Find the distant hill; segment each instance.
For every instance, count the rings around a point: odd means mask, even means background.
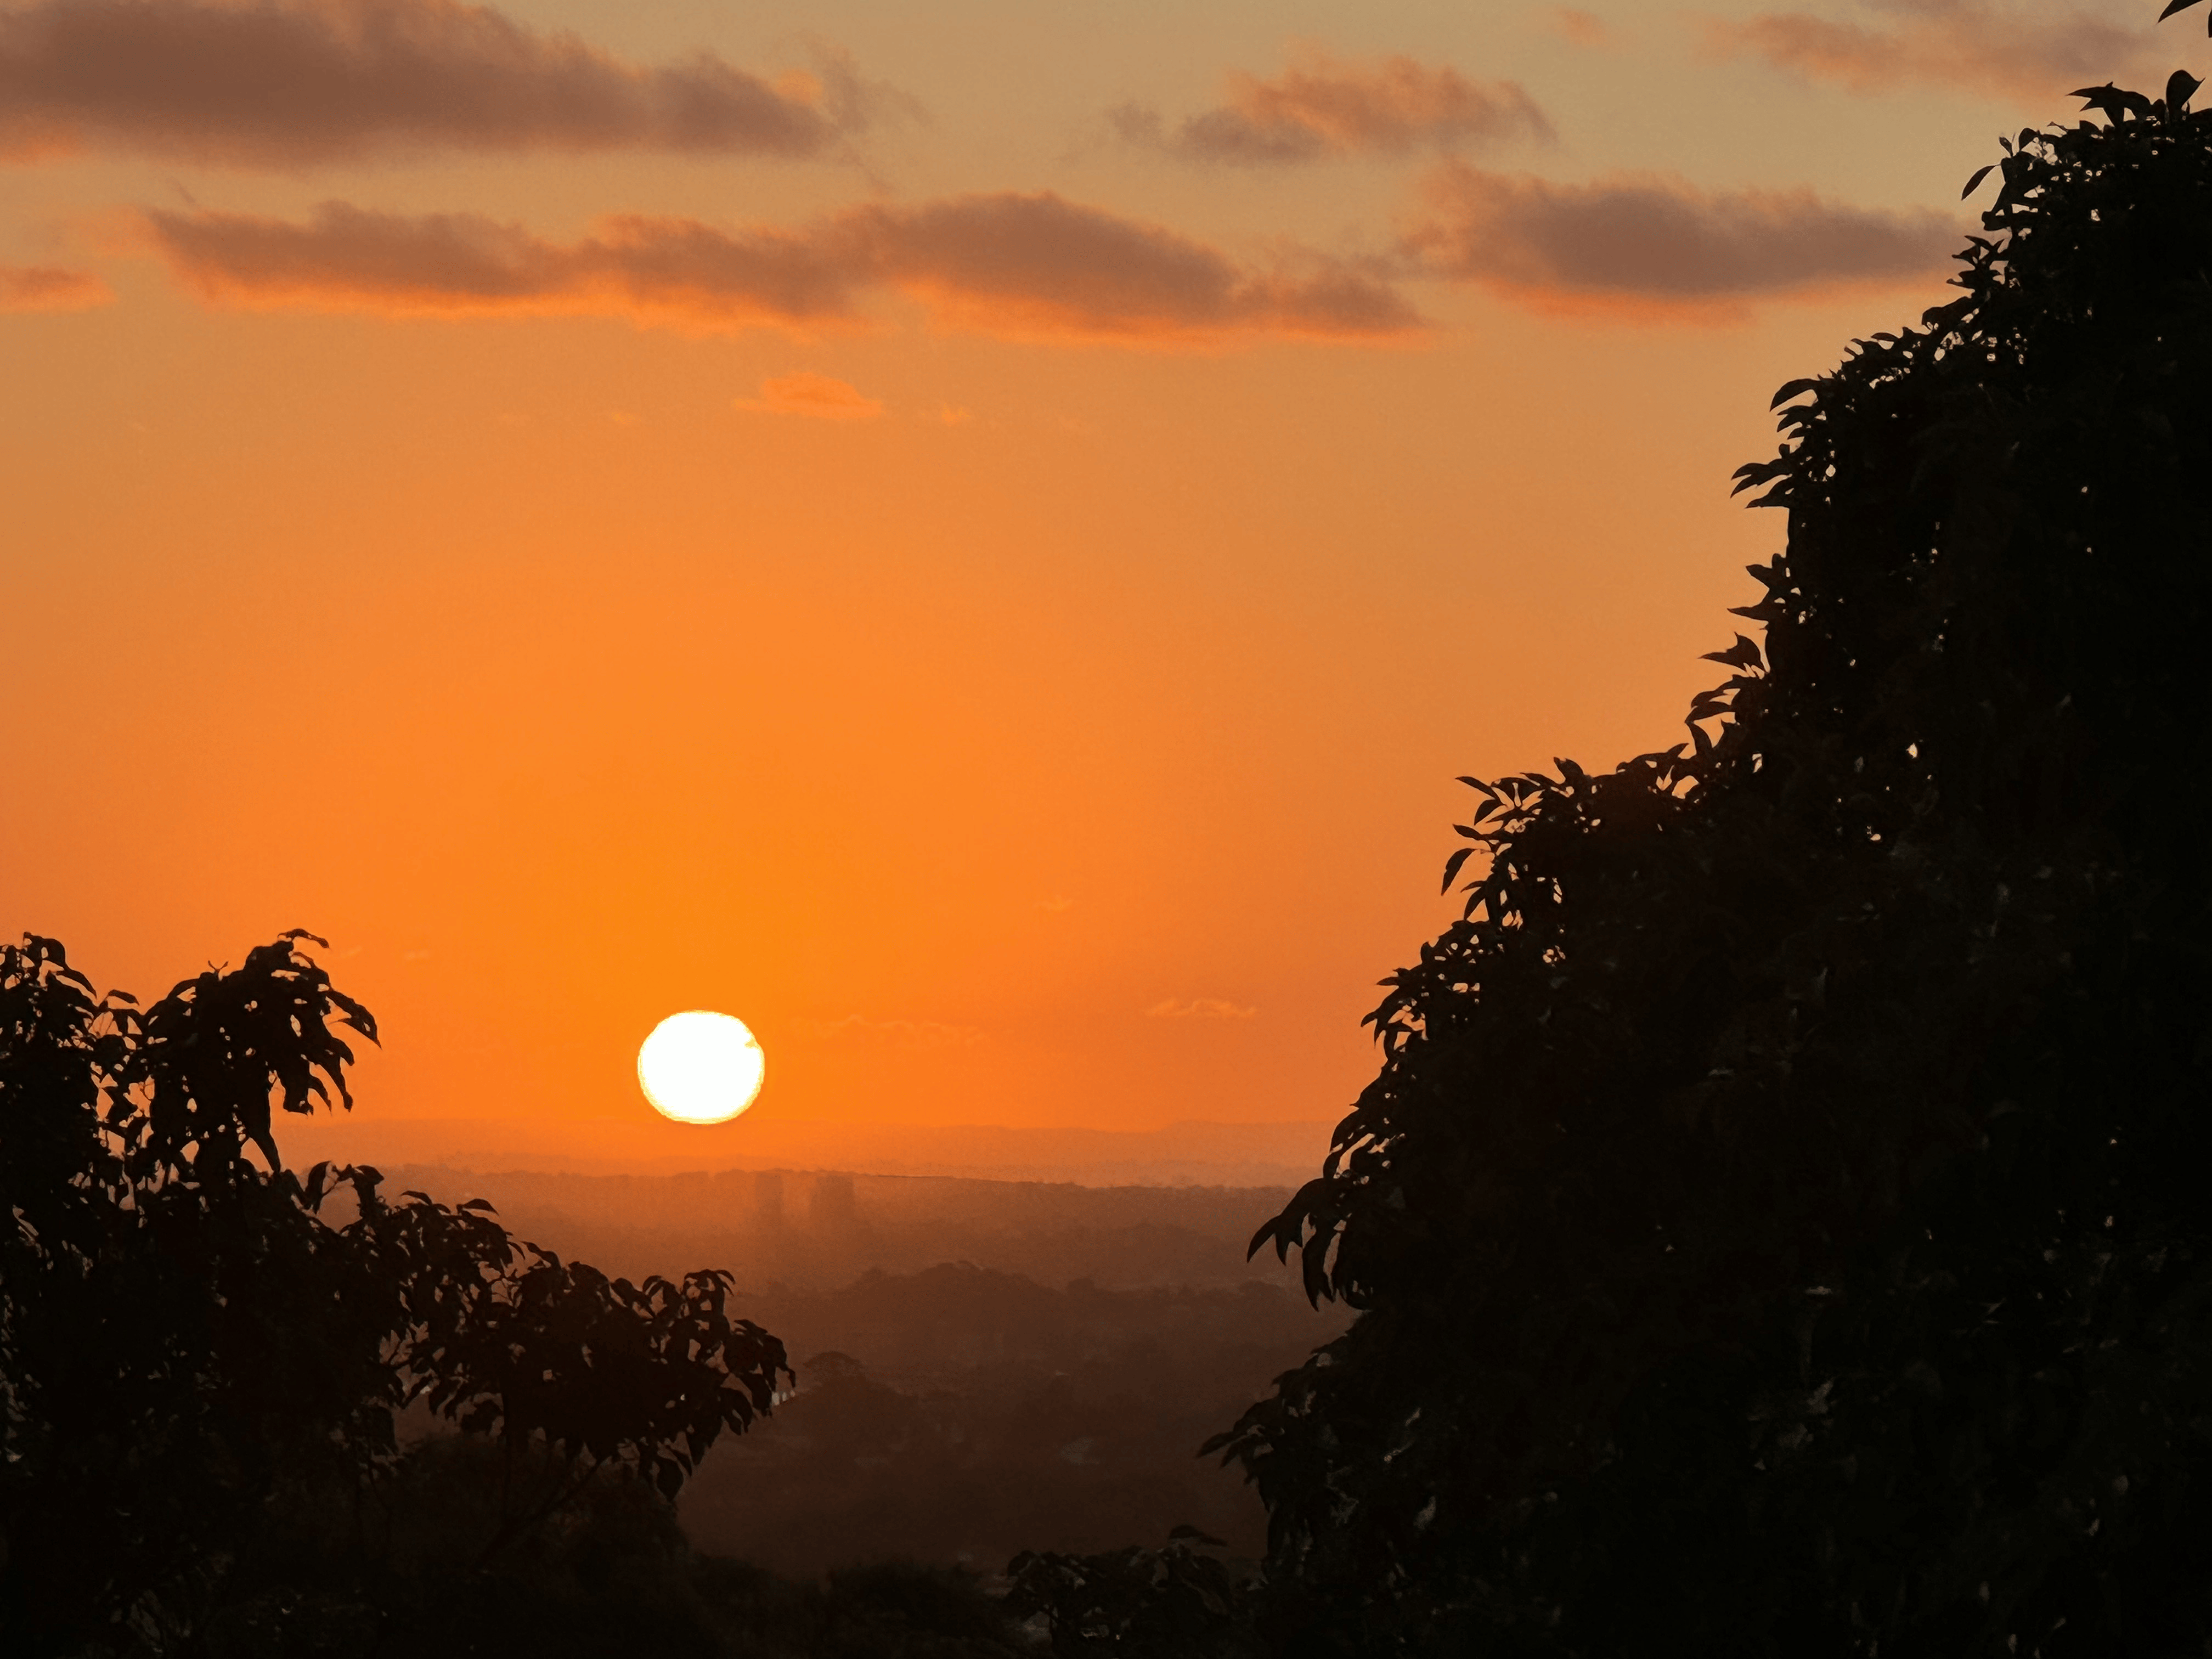
[[[729,1170],[663,1176],[477,1172],[436,1165],[384,1165],[388,1190],[421,1189],[447,1203],[480,1197],[489,1200],[511,1231],[569,1256],[629,1278],[701,1267],[729,1267],[746,1291],[762,1294],[775,1285],[816,1291],[845,1285],[872,1270],[906,1273],[946,1262],[964,1262],[1058,1287],[1079,1279],[1111,1290],[1159,1286],[1227,1289],[1250,1281],[1291,1282],[1270,1254],[1248,1264],[1244,1249],[1256,1227],[1281,1207],[1290,1188],[1117,1187],[797,1170]]]
[[[837,1291],[770,1292],[748,1310],[791,1344],[799,1390],[743,1439],[718,1443],[682,1497],[679,1516],[696,1546],[799,1575],[861,1560],[896,1557],[994,1572],[1019,1548],[1099,1551],[1135,1542],[1159,1545],[1176,1524],[1196,1524],[1249,1558],[1262,1549],[1266,1514],[1239,1472],[1195,1456],[1197,1447],[1265,1392],[1268,1381],[1344,1328],[1341,1310],[1316,1312],[1287,1286],[1249,1282],[1237,1289],[1113,1291],[1080,1281],[1062,1291],[983,1267],[939,1266],[915,1273],[869,1273]]]
[[[1249,1557],[1261,1551],[1266,1516],[1240,1474],[1194,1456],[1199,1445],[1345,1324],[1343,1309],[1308,1307],[1289,1268],[1243,1256],[1250,1233],[1290,1195],[1279,1188],[1119,1187],[790,1170],[660,1175],[483,1174],[434,1165],[386,1167],[389,1190],[422,1189],[447,1202],[483,1196],[520,1236],[622,1276],[724,1266],[738,1274],[737,1310],[784,1338],[799,1373],[797,1392],[750,1435],[716,1446],[684,1494],[679,1514],[697,1547],[803,1576],[866,1559],[900,1558],[995,1572],[1018,1548],[1100,1550],[1133,1542],[1160,1543],[1176,1524],[1195,1523]]]

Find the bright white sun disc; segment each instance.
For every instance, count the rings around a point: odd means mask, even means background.
[[[706,1124],[725,1121],[744,1111],[759,1093],[764,1074],[764,1055],[757,1040],[743,1022],[732,1016],[708,1011],[689,1011],[665,1018],[645,1040],[639,1052],[637,1066],[640,1085],[649,1102],[663,1115],[678,1121]]]

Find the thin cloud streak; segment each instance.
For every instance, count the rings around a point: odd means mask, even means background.
[[[867,421],[882,417],[887,410],[883,400],[869,398],[848,382],[809,371],[800,371],[762,380],[757,398],[738,400],[735,406],[749,411],[840,422]]]
[[[242,214],[148,212],[153,243],[180,283],[208,303],[229,307],[434,315],[598,315],[702,331],[775,327],[801,333],[867,325],[863,298],[884,290],[920,301],[939,325],[1009,337],[1182,345],[1261,337],[1362,339],[1406,334],[1421,326],[1411,307],[1380,277],[1316,257],[1273,270],[1248,270],[1206,244],[1043,193],[963,196],[910,207],[866,204],[801,228],[720,229],[690,219],[617,217],[575,243],[552,243],[512,225],[471,215],[397,216],[329,203],[302,223]]]
[[[41,0],[0,11],[0,155],[21,160],[94,149],[134,150],[264,167],[428,152],[633,149],[809,158],[835,152],[881,99],[841,61],[829,62],[823,74],[769,81],[702,52],[672,64],[633,65],[568,33],[541,34],[489,8],[444,0],[295,0],[246,6],[220,0]]]
[[[1929,211],[1898,213],[1830,204],[1808,191],[1705,192],[1673,177],[1632,174],[1577,185],[1480,171],[1462,162],[1442,163],[1425,182],[1426,213],[1407,234],[1407,250],[1433,275],[1476,283],[1524,303],[1551,308],[1612,310],[1643,313],[1740,312],[1747,300],[1808,295],[1845,285],[1903,282],[1940,270],[1956,234],[1947,216]]]
[[[1475,82],[1449,66],[1427,67],[1404,55],[1364,64],[1312,53],[1272,81],[1242,72],[1231,76],[1224,103],[1170,126],[1149,106],[1131,105],[1111,112],[1109,118],[1124,138],[1194,161],[1255,165],[1294,164],[1349,155],[1402,155],[1419,149],[1514,140],[1549,141],[1555,136],[1547,118],[1522,87],[1514,82]]]
[[[1604,20],[1588,11],[1571,7],[1560,6],[1553,9],[1547,20],[1553,31],[1572,45],[1589,49],[1607,49],[1615,43],[1613,28]]]
[[[1259,1013],[1257,1007],[1239,1005],[1224,999],[1201,998],[1182,1000],[1168,997],[1145,1010],[1147,1018],[1172,1019],[1238,1020],[1252,1018]]]
[[[1740,21],[1706,19],[1703,25],[1707,51],[1716,58],[1752,58],[1805,80],[1837,85],[1856,94],[1880,95],[1916,84],[1955,88],[2039,107],[2053,104],[2073,88],[2154,72],[2155,40],[2143,29],[2083,10],[2045,11],[1995,8],[1970,0],[1917,0],[1910,6],[1878,5],[1867,22],[1843,21],[1802,12],[1766,13]]]
[[[520,227],[469,214],[394,215],[331,202],[301,223],[245,214],[151,211],[146,216],[155,246],[179,283],[209,304],[246,309],[293,309],[404,315],[608,315],[712,330],[838,322],[851,317],[851,285],[817,250],[800,239],[758,232],[727,234],[688,220],[628,217],[605,221],[597,234],[566,246],[536,238]]]
[[[112,303],[115,296],[106,283],[93,272],[58,267],[0,264],[0,313],[68,312],[88,309]]]

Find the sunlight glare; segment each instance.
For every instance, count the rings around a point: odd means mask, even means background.
[[[756,1038],[742,1021],[732,1016],[708,1011],[690,1011],[672,1015],[660,1022],[640,1048],[637,1066],[640,1085],[649,1102],[665,1116],[681,1122],[708,1124],[726,1121],[745,1110],[757,1096],[764,1077],[764,1055]]]

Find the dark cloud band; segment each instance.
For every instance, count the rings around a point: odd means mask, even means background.
[[[2085,10],[2035,13],[1996,9],[1977,0],[1918,0],[1910,7],[1873,7],[1866,21],[1851,21],[1796,12],[1765,13],[1738,21],[1711,21],[1705,26],[1707,47],[1716,57],[1750,57],[1804,79],[1835,84],[1863,94],[1882,94],[1911,85],[1942,86],[2047,106],[2073,87],[2155,70],[2154,41],[2142,31]]]
[[[239,5],[216,0],[40,0],[0,12],[0,152],[22,156],[94,148],[150,150],[251,165],[278,165],[421,151],[632,149],[802,157],[830,152],[864,115],[871,97],[847,70],[833,64],[824,76],[773,82],[705,54],[658,67],[630,64],[573,36],[538,34],[490,9],[443,0],[294,0],[294,3]]]
[[[864,205],[798,229],[725,229],[688,219],[617,217],[577,242],[556,243],[476,215],[399,216],[328,204],[303,222],[235,214],[152,212],[147,216],[157,248],[182,283],[210,302],[236,306],[428,314],[599,314],[700,330],[771,326],[800,330],[860,323],[868,292],[886,289],[917,299],[944,323],[1002,336],[1188,344],[1259,335],[1355,339],[1407,333],[1420,326],[1413,311],[1382,278],[1316,258],[1270,270],[1243,267],[1204,243],[1044,193],[969,195],[915,206]]]
[[[1807,191],[1704,192],[1674,179],[1642,175],[1576,185],[1497,173],[1449,161],[1426,180],[1425,210],[1408,232],[1407,246],[1427,270],[1531,299],[1695,306],[1800,293],[1844,283],[1911,279],[1941,268],[1957,234],[1943,215],[1927,212],[1895,213],[1830,204]]]

